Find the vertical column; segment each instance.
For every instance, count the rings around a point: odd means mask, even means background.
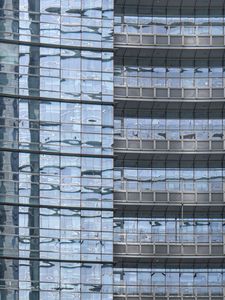
[[[16,227],[18,224],[18,207],[8,206],[4,205],[4,202],[18,202],[18,184],[13,181],[16,179],[16,172],[18,172],[18,154],[6,151],[5,152],[1,151],[0,156],[0,172],[1,176],[0,187],[0,256],[11,256],[12,252],[18,257],[18,243],[14,238],[16,231]],[[0,147],[13,148],[17,146],[18,142],[18,129],[13,126],[12,120],[18,117],[18,101],[12,98],[8,98],[0,96],[0,122],[1,126],[0,133]],[[0,92],[5,94],[12,93],[18,93],[18,78],[15,74],[16,64],[18,64],[18,45],[3,45],[1,46],[0,60],[6,66],[1,69],[0,82]],[[17,291],[18,287],[18,273],[13,271],[18,267],[18,260],[7,260],[1,257],[0,262],[0,297],[2,300],[15,299],[18,295]],[[0,24],[1,31],[0,34],[0,38],[14,39],[13,29],[18,30],[18,24],[14,19],[16,10],[18,10],[18,1],[9,0],[4,0],[0,2],[0,15],[1,13]],[[6,279],[11,277],[12,281],[11,288],[10,287],[10,282]]]

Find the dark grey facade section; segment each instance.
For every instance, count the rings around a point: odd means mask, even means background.
[[[38,0],[0,0],[0,9],[0,177],[0,300],[44,300],[65,300],[74,299],[113,300],[113,294],[113,127],[113,1],[107,0],[84,1]]]
[[[225,272],[224,265],[225,250],[224,245],[224,187],[224,152],[225,148],[224,139],[225,114],[224,99],[224,1],[152,1],[123,0],[115,2],[114,43],[116,49],[114,72],[114,101],[115,105],[114,130],[114,205],[115,209],[114,222],[114,299],[138,300],[201,299],[224,299]]]

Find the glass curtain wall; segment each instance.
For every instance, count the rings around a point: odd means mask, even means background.
[[[225,110],[207,109],[199,109],[163,110],[141,110],[127,109],[126,111],[116,110],[114,122],[115,129],[114,133],[116,137],[139,139],[171,140],[224,140],[225,114]]]
[[[219,60],[215,58],[209,61],[204,59],[194,61],[191,59],[187,60],[171,59],[153,59],[151,60],[147,58],[147,60],[139,59],[135,62],[130,59],[125,60],[123,65],[116,65],[114,73],[116,86],[123,86],[145,88],[196,88],[200,89],[209,88],[224,88],[225,84],[224,80],[225,70],[223,61]]]
[[[190,7],[186,7],[184,3],[181,7],[177,6],[171,7],[164,5],[160,7],[151,7],[151,5],[144,7],[134,7],[130,6],[117,8],[117,13],[115,17],[115,33],[124,33],[164,35],[179,35],[196,36],[219,35],[224,35],[225,23],[225,19],[222,11],[218,6],[214,10],[210,10],[206,7],[201,6],[197,7],[193,5]]]
[[[139,243],[143,244],[154,243],[178,243],[206,244],[215,243],[223,243],[224,239],[225,230],[224,225],[224,215],[214,213],[207,216],[207,215],[203,213],[199,216],[197,213],[180,215],[166,213],[165,216],[160,216],[155,213],[149,214],[140,212],[139,214],[123,217],[115,217],[114,222],[114,241],[117,243]]]
[[[115,191],[114,248],[115,265],[114,272],[114,291],[116,300],[129,299],[224,299],[224,210],[225,172],[224,157],[224,108],[223,103],[224,85],[224,42],[225,22],[223,1],[188,1],[116,1],[114,22],[115,44],[118,49],[114,69],[115,95],[115,115],[114,122],[115,150],[114,187]]]
[[[113,277],[112,267],[113,225],[113,151],[112,147],[113,139],[113,0],[81,0],[77,1],[63,0],[2,0],[0,4],[0,37],[2,42],[0,46],[0,152],[0,232],[0,298],[4,300],[21,299],[39,300],[45,298],[51,300],[72,299],[111,300]]]
[[[154,294],[159,297],[168,294],[173,297],[175,297],[181,294],[187,297],[190,297],[194,295],[202,297],[207,297],[209,294],[216,299],[222,295],[225,278],[225,270],[218,265],[214,268],[209,268],[205,269],[200,266],[193,268],[187,265],[182,267],[178,265],[165,267],[149,266],[140,264],[129,267],[126,266],[114,268],[115,295],[141,295],[145,297],[149,295]]]
[[[148,166],[148,162],[139,163],[138,167],[131,162],[133,166],[126,165],[123,167],[116,167],[114,175],[115,185],[115,189],[119,190],[122,189],[133,191],[151,191],[186,192],[190,191],[203,192],[224,192],[224,181],[225,175],[224,162],[215,160],[216,161],[181,161],[177,160],[165,161],[160,161],[154,160]]]

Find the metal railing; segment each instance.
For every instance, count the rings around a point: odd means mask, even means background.
[[[198,35],[192,34],[190,35],[186,33],[182,34],[182,33],[178,34],[156,33],[146,33],[141,30],[136,33],[125,32],[117,33],[115,35],[115,45],[132,45],[155,46],[171,46],[180,47],[187,46],[194,47],[192,46],[199,47],[203,46],[206,47],[220,47],[224,46],[225,42],[225,38],[223,34],[217,35],[212,34]]]
[[[124,72],[124,76],[114,73],[115,86],[121,86],[125,87],[127,86],[131,88],[177,88],[182,89],[180,88],[195,89],[209,89],[210,87],[219,88],[224,88],[225,86],[224,78],[221,71],[221,75],[207,76],[206,75],[199,77],[195,74],[187,76],[185,74],[179,73],[173,76],[165,72],[158,74],[158,77],[156,72],[150,73],[148,77],[141,76],[139,72],[136,71],[137,75],[132,75],[128,73]],[[166,67],[165,70],[166,72]]]
[[[144,24],[120,23],[115,21],[114,25],[116,34],[144,34],[153,35],[184,36],[197,36],[201,37],[210,36],[222,36],[225,34],[224,29],[224,22],[219,25],[197,25],[193,24],[188,26],[189,25],[183,25],[182,22],[178,25],[170,24],[160,24],[160,26],[155,23],[149,24]]]
[[[220,151],[225,149],[225,139],[208,139],[200,140],[195,138],[193,139],[187,139],[181,136],[181,139],[165,139],[155,138],[146,138],[136,137],[128,138],[130,137],[124,138],[119,137],[117,134],[114,138],[114,149],[130,150],[147,151],[171,151],[169,150],[176,151],[205,151]]]
[[[138,98],[138,99],[142,98],[147,99],[160,98],[183,99],[181,98],[191,99],[196,98],[205,100],[211,98],[220,99],[225,97],[225,92],[224,88],[208,88],[210,87],[202,88],[178,88],[152,87],[146,88],[148,87],[131,87],[125,86],[115,85],[114,90],[115,98]]]
[[[194,256],[203,257],[207,257],[216,258],[219,256],[223,257],[225,254],[225,245],[222,243],[195,243],[191,242],[181,243],[159,243],[157,242],[145,244],[139,243],[133,243],[114,243],[114,256],[117,257],[125,256],[125,258],[131,256],[135,256],[143,258],[141,259],[146,259],[146,257],[163,257],[167,256],[172,257],[176,256],[189,257],[196,257]]]
[[[131,244],[135,243],[144,244],[150,244],[154,243],[159,244],[161,243],[166,244],[164,243],[172,244],[185,243],[190,244],[188,243],[197,244],[225,244],[225,232],[223,235],[222,231],[220,234],[216,233],[198,233],[200,234],[192,233],[164,233],[160,232],[156,233],[140,232],[132,232],[127,231],[123,232],[114,232],[114,243],[120,243]]]
[[[178,299],[186,299],[182,297],[190,296],[195,297],[204,296],[204,300],[208,297],[208,299],[217,299],[217,297],[224,297],[225,300],[225,288],[221,286],[217,285],[218,286],[200,285],[194,286],[194,284],[189,285],[179,284],[176,285],[172,284],[153,284],[149,285],[127,284],[125,282],[122,284],[114,284],[114,294],[115,299],[117,299],[115,296],[122,296],[126,299],[131,296],[136,296],[140,299],[143,297],[150,296],[154,297],[158,296],[165,297],[169,300],[174,300],[174,297],[181,297]]]

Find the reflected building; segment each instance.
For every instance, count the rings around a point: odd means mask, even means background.
[[[1,253],[0,272],[0,300],[28,299],[32,300],[45,299],[51,300],[70,299],[112,299],[113,268],[113,257],[113,119],[113,2],[109,0],[85,1],[35,0],[1,0],[0,5],[0,59],[1,63],[0,84],[0,117],[1,173],[0,195],[1,199],[0,214],[1,231],[0,248]]]
[[[225,4],[224,0],[208,1],[204,0],[113,0],[0,0],[0,216],[0,300],[28,300],[199,300],[223,300],[225,296],[225,218],[224,214],[225,168],[225,108],[224,104],[225,50]]]

